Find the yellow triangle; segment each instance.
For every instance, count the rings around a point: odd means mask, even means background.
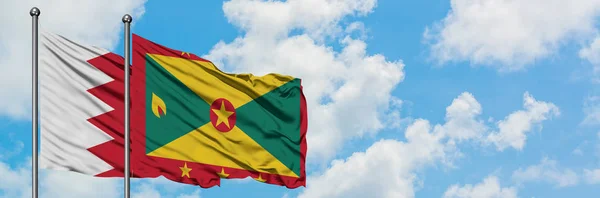
[[[151,58],[184,84],[191,90],[198,95],[210,105],[218,98],[225,98],[231,102],[235,108],[242,106],[256,98],[265,94],[294,79],[294,77],[277,74],[270,74],[260,77],[249,74],[229,74],[222,72],[215,66],[211,63],[207,62],[168,56],[153,54],[149,54]]]
[[[160,157],[172,159],[206,164],[266,173],[283,175],[293,177],[299,177],[295,173],[288,168],[276,158],[236,126],[231,131],[224,133],[216,130],[210,122],[201,127],[183,136],[148,154],[150,156]]]

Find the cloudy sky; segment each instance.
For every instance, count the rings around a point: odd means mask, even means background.
[[[163,178],[133,180],[132,191],[134,197],[261,197],[349,197],[478,197],[594,197],[600,193],[600,0],[423,0],[419,1],[375,0],[296,0],[280,1],[232,0],[223,2],[119,0],[88,1],[78,0],[2,0],[0,8],[0,137],[0,198],[30,197],[31,127],[30,7],[35,6],[41,8],[40,26],[79,42],[105,48],[118,54],[123,54],[121,17],[127,12],[134,16],[133,32],[163,45],[200,55],[213,61],[225,71],[260,75],[272,72],[289,74],[303,79],[309,110],[307,188],[288,189],[256,182],[250,179],[223,181],[221,187],[207,189],[171,182]],[[44,197],[121,197],[123,188],[121,179],[99,179],[72,173],[41,170],[40,195]]]

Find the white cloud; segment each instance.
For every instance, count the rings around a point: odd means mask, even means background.
[[[442,127],[438,128],[445,133],[450,137],[459,141],[471,139],[476,138],[480,138],[483,133],[487,129],[482,120],[474,119],[482,113],[482,109],[481,105],[477,102],[473,95],[469,93],[464,93],[460,95],[460,96],[453,100],[452,104],[446,108],[446,124]]]
[[[444,198],[517,198],[517,189],[514,187],[502,187],[499,183],[497,176],[487,176],[482,182],[475,185],[467,184],[461,187],[457,184],[453,185],[448,188],[444,194]]]
[[[539,164],[530,166],[524,169],[520,168],[514,172],[512,176],[514,180],[520,184],[527,182],[541,181],[553,184],[557,187],[565,187],[577,185],[579,181],[579,177],[573,170],[566,168],[562,168],[558,166],[556,160],[551,160],[547,158],[543,158]]]
[[[403,64],[401,60],[388,60],[382,55],[377,54],[371,55],[366,52],[367,44],[360,38],[354,38],[349,35],[356,31],[361,33],[363,29],[359,22],[345,26],[339,22],[344,18],[353,15],[365,15],[371,12],[376,5],[376,0],[357,0],[324,1],[316,0],[264,1],[251,1],[233,0],[225,3],[223,9],[228,20],[243,30],[245,34],[229,43],[219,42],[206,57],[225,70],[261,75],[272,72],[292,75],[303,79],[303,84],[308,106],[309,130],[307,138],[310,146],[308,163],[318,162],[330,159],[347,139],[371,135],[384,128],[397,126],[397,122],[387,122],[398,115],[397,110],[390,105],[394,102],[390,92],[404,79]],[[341,46],[341,51],[336,51],[328,45],[329,41],[338,42]]]
[[[385,126],[389,129],[398,129],[402,127],[408,126],[408,124],[412,123],[413,119],[412,118],[408,116],[404,117],[401,114],[399,110],[406,106],[409,108],[411,103],[409,102],[404,101],[393,96],[392,96],[390,104],[389,109],[386,113],[387,113],[386,117],[383,121]],[[408,105],[405,104],[407,103]]]
[[[588,170],[590,169],[584,169],[584,177],[585,181],[589,184],[596,184],[600,183],[600,169]]]
[[[96,198],[117,197],[122,195],[122,182],[118,179],[96,178],[89,176],[71,172],[62,171],[40,170],[39,175],[39,196],[42,197],[80,198],[81,197]],[[0,193],[0,197],[3,196],[7,198],[31,197],[31,160],[29,157],[27,160],[12,166],[1,161],[0,162]]]
[[[279,37],[284,37],[293,29],[303,29],[312,37],[321,38],[335,34],[342,30],[338,23],[343,18],[349,15],[365,15],[371,12],[376,5],[377,0],[343,0],[333,1],[311,0],[292,0],[284,2],[278,1],[260,1],[232,0],[225,3],[223,7],[225,14],[229,21],[252,34],[258,33],[258,35],[251,35],[266,38],[274,36]]]
[[[12,167],[8,164],[4,163],[0,160],[0,197],[5,198],[24,198],[31,197],[31,164],[29,159],[25,161],[17,164],[16,167]]]
[[[299,196],[300,198],[309,197],[406,197],[414,197],[414,191],[413,186],[418,177],[412,172],[425,165],[430,164],[439,159],[445,157],[444,146],[440,141],[441,137],[440,134],[431,133],[431,127],[428,121],[424,120],[418,120],[406,129],[407,142],[402,142],[394,140],[383,140],[379,141],[374,144],[364,152],[357,152],[345,160],[336,160],[332,162],[331,168],[321,175],[309,177],[307,189]],[[336,188],[330,188],[332,183],[336,184]],[[352,174],[352,178],[347,176]]]
[[[499,131],[493,132],[487,137],[487,141],[496,145],[497,149],[501,151],[508,147],[511,147],[518,150],[522,150],[524,148],[527,136],[526,133],[530,132],[533,126],[538,126],[541,128],[541,122],[556,116],[560,114],[559,108],[552,103],[537,100],[527,92],[525,92],[523,102],[524,110],[520,110],[512,113],[502,120],[497,123]]]
[[[594,169],[592,170],[588,169],[584,169],[583,172],[582,178],[586,183],[591,184],[599,184],[600,182],[600,169]],[[598,155],[598,151],[600,150],[600,144],[596,144],[596,155]],[[600,139],[600,131],[598,132],[597,133],[597,138]]]
[[[600,124],[600,96],[590,96],[584,101],[584,105],[583,109],[585,116],[584,121],[583,119],[582,124],[587,125],[596,125]]]
[[[445,18],[426,30],[423,37],[431,44],[432,57],[442,63],[450,61],[460,61],[467,60],[474,64],[495,65],[501,71],[512,71],[524,69],[526,65],[536,60],[555,54],[561,45],[574,39],[592,38],[597,30],[594,28],[595,22],[600,13],[600,0],[583,0],[575,1],[553,0],[451,0],[451,9]]]
[[[579,55],[581,58],[585,59],[590,62],[593,66],[593,73],[595,78],[594,81],[596,82],[600,82],[600,35],[598,35],[590,44],[589,46],[584,48],[580,50]]]
[[[94,178],[94,177],[77,173],[64,171],[59,171],[43,170],[44,174],[40,174],[40,197],[50,197],[73,198],[79,198],[83,197],[90,198],[98,198],[117,197],[122,196],[122,180],[111,178]]]
[[[333,161],[330,168],[323,174],[310,176],[308,183],[310,184],[300,197],[413,197],[415,191],[414,187],[416,182],[419,182],[417,176],[414,172],[429,165],[433,165],[439,162],[448,165],[452,164],[454,158],[461,156],[455,145],[456,141],[460,142],[482,136],[485,128],[476,118],[481,112],[481,106],[470,93],[465,92],[458,96],[446,110],[446,124],[432,126],[427,120],[417,119],[405,130],[406,141],[388,140],[381,140],[375,143],[364,152],[358,152],[344,160],[337,160]],[[331,183],[336,183],[336,188],[326,187]]]
[[[29,116],[31,97],[31,18],[28,11],[34,6],[39,7],[41,11],[40,20],[40,27],[65,36],[75,41],[110,49],[116,46],[120,36],[119,31],[122,26],[121,17],[127,13],[131,14],[135,20],[139,19],[144,12],[144,4],[147,0],[106,0],[102,1],[82,0],[62,0],[48,1],[20,0],[3,2],[0,11],[5,17],[0,17],[0,28],[11,31],[0,31],[0,97],[3,98],[0,104],[0,115],[7,115],[16,118],[25,118]]]
[[[447,108],[445,123],[432,126],[428,120],[417,119],[406,128],[405,135],[406,141],[390,140],[381,140],[375,143],[363,152],[356,152],[344,160],[334,160],[328,170],[321,174],[309,176],[307,189],[298,197],[414,197],[415,189],[420,182],[416,172],[428,166],[439,164],[453,167],[453,162],[462,156],[458,147],[460,143],[485,141],[488,128],[479,117],[483,109],[472,94],[465,92],[455,98]],[[493,188],[495,179],[491,178],[485,180],[481,187],[464,187],[449,191],[448,196],[487,195],[485,189]],[[540,111],[545,112],[544,108],[536,107],[545,103],[536,101],[525,93],[526,112],[536,112],[531,114],[538,115]],[[503,195],[516,195],[516,191],[511,188],[501,190],[498,186],[497,192]],[[516,130],[523,132],[522,127],[505,128],[505,131]],[[332,183],[336,183],[336,188],[327,187]]]
[[[589,144],[588,140],[585,140],[575,148],[572,152],[572,154],[580,156],[584,156],[584,147],[585,147]]]

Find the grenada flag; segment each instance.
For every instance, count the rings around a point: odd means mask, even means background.
[[[307,111],[300,80],[294,77],[276,74],[270,74],[260,77],[249,74],[229,74],[221,71],[209,61],[192,54],[167,48],[147,40],[134,34],[132,38],[133,47],[132,92],[132,116],[131,121],[134,153],[142,154],[153,162],[153,167],[159,167],[163,175],[172,180],[188,183],[198,183],[225,178],[242,178],[251,177],[260,182],[284,185],[291,188],[305,185],[304,163],[306,154]]]
[[[222,72],[212,63],[193,54],[167,48],[133,34],[132,43],[131,98],[131,176],[141,178],[164,176],[173,181],[196,185],[206,188],[221,184],[219,180],[252,177],[255,181],[295,188],[306,185],[305,163],[307,147],[306,142],[307,120],[306,102],[303,93],[300,79],[285,75],[271,74],[259,77],[249,74],[230,74]],[[83,171],[89,162],[76,159],[74,163],[60,164],[52,163],[72,152],[54,148],[45,155],[50,168],[76,171],[102,177],[123,177],[123,142],[123,70],[119,68],[120,57],[108,53],[86,61],[113,80],[87,90],[92,95],[114,109],[87,119],[89,123],[102,131],[104,140],[97,144],[84,149],[103,161],[102,169],[92,171]],[[67,138],[45,139],[46,145],[68,144]],[[69,136],[68,132],[62,132],[61,136]],[[57,133],[47,129],[45,133]],[[46,119],[61,119],[55,117]]]

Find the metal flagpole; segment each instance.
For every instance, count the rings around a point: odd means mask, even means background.
[[[33,7],[30,11],[30,15],[32,18],[32,198],[38,198],[38,18],[40,14],[40,10],[36,7]]]
[[[130,102],[129,104],[130,82],[129,80],[130,76],[130,26],[132,21],[132,17],[128,14],[123,16],[122,20],[124,24],[124,61],[124,70],[125,75],[124,79],[125,89],[124,94],[125,116],[124,127],[125,131],[124,134],[125,144],[124,153],[125,151],[124,182],[124,198],[130,198],[130,118]]]

